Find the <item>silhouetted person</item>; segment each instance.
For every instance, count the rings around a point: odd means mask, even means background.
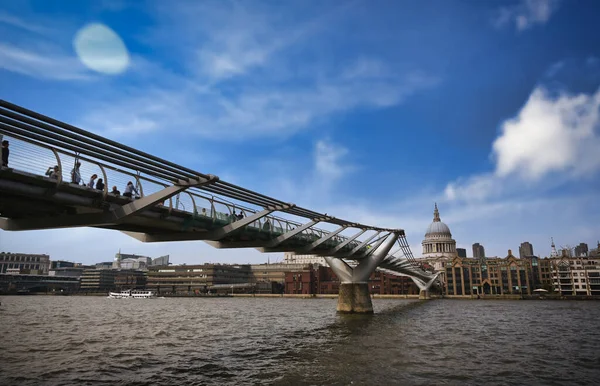
[[[99,190],[104,190],[104,186],[105,186],[103,182],[103,179],[101,178],[99,178],[96,184],[96,189]]]
[[[45,174],[47,176],[52,179],[58,179],[60,170],[58,166],[53,166],[55,167],[49,167]]]
[[[138,192],[131,181],[129,181],[126,186],[124,191],[123,196],[127,197],[132,198],[133,194],[134,191],[136,195],[140,195],[139,194]]]
[[[9,141],[7,140],[3,140],[2,143],[2,166],[7,167],[8,167],[9,151]]]
[[[118,190],[116,186],[113,186],[111,193],[112,194],[117,195],[115,196],[119,196],[120,195],[120,191]]]
[[[75,165],[76,166],[72,169],[71,176],[71,182],[75,184],[80,184],[81,180],[80,168],[81,164],[80,162],[76,162]]]
[[[93,174],[90,178],[89,183],[88,181],[87,187],[91,188],[92,190],[94,187],[96,178],[99,177],[95,174]]]
[[[265,223],[263,225],[263,230],[269,231],[271,227],[271,224],[269,219],[267,219]]]
[[[244,218],[244,216],[241,210],[240,210],[239,214],[237,216],[237,220],[240,220]]]

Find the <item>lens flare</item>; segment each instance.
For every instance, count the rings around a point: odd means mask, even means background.
[[[130,60],[128,51],[123,41],[118,34],[104,24],[96,23],[91,23],[81,28],[76,34],[73,40],[74,49],[82,63],[90,69],[101,73],[114,75],[122,73],[127,69]]]

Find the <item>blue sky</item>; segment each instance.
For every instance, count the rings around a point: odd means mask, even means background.
[[[600,5],[594,1],[335,1],[237,1],[16,1],[0,0],[0,92],[2,98],[201,171],[293,203],[351,220],[406,229],[414,254],[420,256],[423,235],[432,218],[433,203],[438,202],[442,219],[449,225],[459,246],[471,251],[471,243],[482,242],[488,255],[505,256],[508,249],[517,250],[520,242],[530,240],[537,255],[548,255],[552,236],[558,245],[593,244],[600,238],[600,129],[600,36],[596,18]],[[268,257],[251,250],[216,250],[200,242],[143,244],[117,232],[85,229],[0,234],[1,250],[46,253],[53,257],[89,263],[109,259],[118,251],[156,255],[171,253],[173,262],[263,262]],[[86,53],[78,38],[89,28],[111,30],[124,42],[125,56],[114,45],[101,52]]]

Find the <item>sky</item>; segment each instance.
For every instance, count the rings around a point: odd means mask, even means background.
[[[450,227],[455,241],[471,255],[473,242],[484,244],[487,256],[505,256],[510,248],[516,255],[521,241],[532,242],[535,255],[548,256],[551,236],[559,247],[588,243],[591,249],[600,237],[600,28],[597,23],[598,1],[521,0],[517,1],[284,1],[134,1],[0,0],[0,95],[4,99],[194,169],[271,196],[344,219],[379,226],[405,229],[414,255],[421,256],[421,243],[437,202],[442,220]],[[51,258],[90,263],[111,260],[118,251],[155,256],[170,254],[172,263],[255,263],[282,260],[282,254],[261,254],[253,250],[218,250],[202,242],[144,244],[114,230],[80,229],[0,233],[0,251],[49,254]]]

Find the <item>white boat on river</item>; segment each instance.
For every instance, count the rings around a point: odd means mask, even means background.
[[[119,299],[140,299],[157,298],[156,294],[152,291],[140,290],[126,290],[119,292],[109,292],[108,298]]]

